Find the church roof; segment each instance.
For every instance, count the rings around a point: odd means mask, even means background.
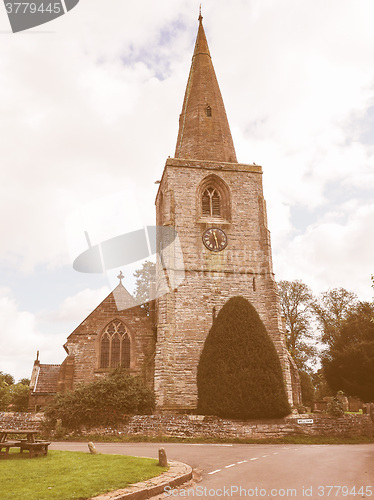
[[[68,339],[72,336],[83,332],[89,323],[91,318],[95,319],[98,313],[105,311],[109,314],[117,314],[126,310],[129,310],[139,306],[139,305],[134,298],[122,284],[120,279],[120,284],[91,312],[69,336]],[[143,313],[142,309],[139,307],[139,314]]]
[[[37,367],[39,368],[37,376],[36,383],[33,390],[33,393],[46,394],[53,394],[57,392],[57,384],[59,376],[60,366],[62,365],[41,364]]]
[[[134,298],[127,290],[122,284],[122,281],[113,291],[112,293],[114,297],[116,302],[117,308],[120,311],[127,309],[130,309],[137,306],[138,304]]]
[[[237,163],[235,150],[225,109],[212,61],[200,14],[198,32],[188,81],[186,89],[182,111],[179,123],[179,130],[175,154],[175,158],[229,162]]]

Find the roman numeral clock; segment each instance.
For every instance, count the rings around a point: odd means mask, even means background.
[[[211,251],[219,252],[226,248],[228,242],[226,234],[222,229],[216,227],[212,227],[205,230],[202,237],[202,240],[206,248]]]

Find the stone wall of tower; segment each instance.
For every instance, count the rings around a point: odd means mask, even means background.
[[[270,235],[267,226],[265,202],[263,196],[261,166],[192,160],[168,159],[166,165],[156,201],[157,224],[174,227],[177,232],[183,253],[185,279],[179,287],[160,296],[158,300],[157,339],[155,365],[155,388],[158,406],[165,409],[190,409],[196,407],[197,399],[196,375],[199,358],[207,335],[212,325],[214,308],[217,313],[229,298],[238,295],[244,296],[255,306],[275,345],[281,362],[288,396],[292,404],[292,386],[289,359],[285,344],[279,299],[272,269]],[[218,176],[227,185],[230,196],[230,213],[228,219],[205,222],[199,210],[198,186],[210,174]],[[222,228],[228,236],[228,246],[220,252],[211,252],[203,246],[202,235],[205,228],[214,226]],[[166,271],[158,265],[158,276]],[[172,272],[173,264],[170,260],[168,272]]]

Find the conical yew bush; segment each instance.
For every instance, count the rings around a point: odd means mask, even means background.
[[[256,310],[250,302],[242,297],[238,296],[230,299],[220,311],[206,339],[199,363],[197,376],[198,394],[198,411],[203,414],[236,419],[271,418],[280,418],[290,413],[290,407],[287,399],[282,371],[279,358],[274,345],[267,332],[265,327]]]

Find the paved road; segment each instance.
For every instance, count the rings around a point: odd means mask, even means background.
[[[163,446],[169,459],[187,463],[193,467],[202,478],[199,482],[165,494],[164,498],[304,498],[320,499],[347,498],[374,498],[374,445],[213,445],[158,443],[108,443],[95,445],[99,452],[153,457],[157,458],[159,447]],[[51,449],[78,451],[88,451],[87,445],[83,443],[64,443],[52,443]]]

